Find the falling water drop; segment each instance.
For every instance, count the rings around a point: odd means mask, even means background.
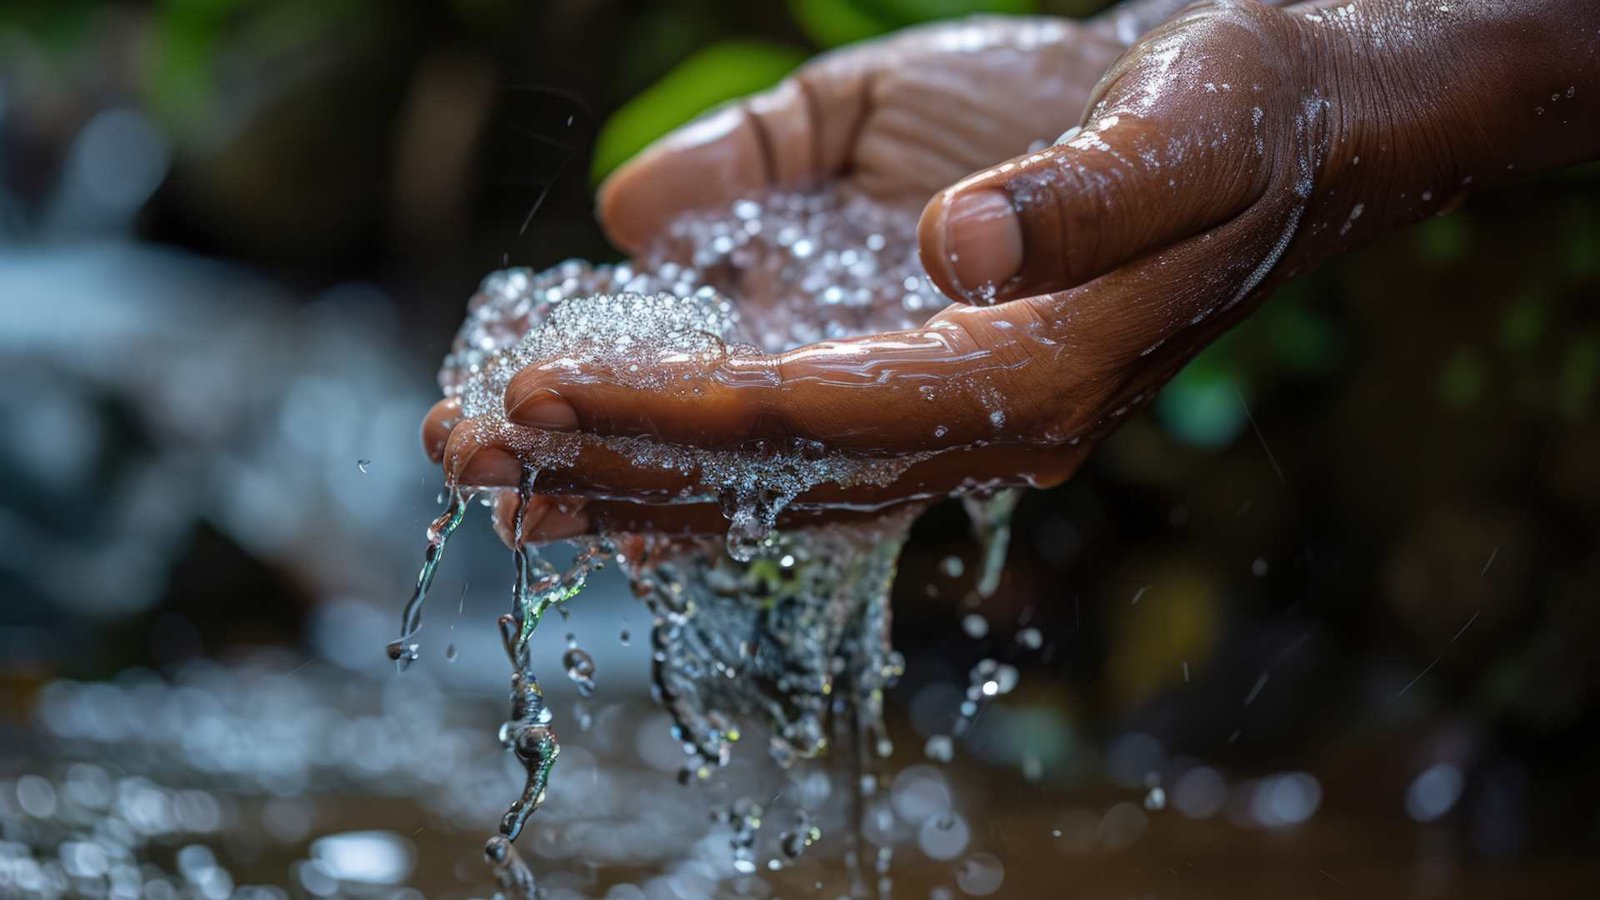
[[[594,676],[596,669],[593,659],[587,652],[577,646],[573,645],[568,647],[563,655],[563,665],[569,678],[577,688],[580,695],[586,697],[591,696],[595,688]]]
[[[979,640],[987,636],[989,632],[989,623],[984,617],[976,613],[969,613],[963,617],[961,624],[963,631],[972,639]]]

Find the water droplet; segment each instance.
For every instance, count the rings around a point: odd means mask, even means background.
[[[595,688],[595,664],[591,656],[585,651],[575,646],[569,646],[563,656],[563,663],[568,677],[577,688],[581,696],[590,696]]]
[[[1159,785],[1155,785],[1150,788],[1144,799],[1143,805],[1146,810],[1155,811],[1164,809],[1166,805],[1166,794],[1163,788]]]
[[[925,745],[924,752],[926,757],[937,762],[946,763],[953,759],[954,749],[952,738],[947,735],[936,735],[929,738]]]
[[[1042,647],[1043,639],[1040,629],[1033,627],[1029,627],[1020,630],[1017,634],[1016,639],[1019,644],[1030,650],[1037,650]]]
[[[403,667],[415,661],[419,655],[419,645],[414,642],[409,642],[402,640],[395,640],[388,643],[386,647],[386,652],[389,659],[398,663]]]
[[[940,564],[940,568],[943,574],[950,578],[960,578],[964,572],[964,562],[960,556],[954,554],[944,557]]]
[[[971,638],[977,640],[986,637],[989,632],[989,624],[984,617],[976,613],[969,613],[962,618],[961,625],[964,632]]]
[[[448,644],[445,651],[445,657],[447,661],[454,662],[458,656],[457,646],[453,642]]]

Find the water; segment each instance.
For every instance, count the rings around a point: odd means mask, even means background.
[[[418,576],[414,590],[405,607],[402,616],[401,636],[387,645],[387,655],[403,670],[418,658],[420,647],[414,639],[420,629],[424,606],[448,540],[464,518],[469,497],[457,488],[452,488],[445,510],[431,523],[426,532],[427,542],[424,561]]]
[[[740,202],[727,214],[683,217],[640,260],[609,267],[569,262],[540,274],[515,268],[486,278],[439,376],[446,395],[458,397],[473,435],[512,447],[524,463],[514,534],[542,469],[566,466],[596,443],[625,453],[634,464],[690,475],[694,485],[673,500],[718,502],[729,522],[725,540],[614,534],[582,539],[573,566],[559,573],[526,545],[515,549],[512,609],[499,622],[511,669],[511,713],[499,735],[526,772],[525,786],[484,850],[504,896],[531,897],[535,878],[512,846],[545,798],[560,745],[530,657],[529,639],[546,611],[578,595],[591,571],[615,558],[651,614],[653,696],[672,716],[674,736],[685,754],[679,781],[703,782],[725,767],[747,731],[758,734],[779,770],[797,770],[836,748],[854,768],[855,806],[863,810],[885,780],[881,762],[894,750],[883,725],[883,696],[905,667],[889,640],[889,595],[901,546],[920,506],[908,505],[863,523],[779,532],[775,524],[793,498],[820,483],[887,485],[920,457],[869,460],[798,441],[710,451],[639,438],[611,438],[516,429],[504,419],[504,395],[511,376],[533,362],[558,356],[600,363],[635,388],[662,388],[655,361],[669,357],[710,362],[729,354],[779,351],[815,341],[918,326],[946,302],[927,281],[916,258],[915,214],[834,194],[810,194]],[[742,796],[721,811],[737,872],[756,873],[764,843],[775,847],[768,867],[780,868],[822,837],[806,808],[774,840],[761,840],[764,804]],[[469,498],[457,488],[429,533],[428,554],[390,655],[403,665],[417,656],[415,636],[432,574]],[[982,553],[977,593],[986,597],[996,589],[1015,493],[1003,491],[968,501]],[[584,698],[596,690],[594,660],[570,638],[561,665]],[[847,853],[859,894],[869,865],[884,891],[892,852],[883,846],[869,861],[857,838]]]

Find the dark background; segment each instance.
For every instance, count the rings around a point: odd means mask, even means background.
[[[438,483],[415,447],[414,426],[436,394],[429,381],[479,277],[496,267],[615,257],[593,220],[592,187],[610,164],[712,103],[768,84],[800,58],[842,40],[983,6],[1085,15],[1100,3],[823,2],[493,0],[423,3],[173,0],[164,3],[16,2],[0,12],[0,467],[0,733],[22,746],[36,692],[54,678],[101,679],[133,666],[164,673],[193,659],[316,646],[317,610],[335,599],[389,612],[401,600]],[[1241,776],[1304,768],[1322,779],[1323,808],[1345,825],[1300,836],[1324,846],[1382,836],[1368,891],[1455,896],[1483,872],[1577,896],[1597,882],[1600,631],[1600,172],[1591,165],[1488,195],[1287,286],[1256,316],[1196,361],[1064,487],[1024,497],[1002,590],[980,608],[993,630],[983,646],[959,628],[977,559],[958,507],[939,507],[918,524],[896,588],[896,638],[911,662],[892,715],[912,720],[921,687],[963,681],[966,666],[1028,624],[1047,636],[1011,699],[1036,724],[973,752],[1001,771],[1038,759],[1061,790],[1096,780],[1104,748],[1132,732]],[[1443,763],[1463,772],[1465,789],[1437,821],[1408,818],[1405,793],[1419,774]],[[1257,830],[1220,824],[1219,846],[1268,853]],[[470,555],[463,578],[502,561],[487,544]],[[1310,873],[1307,897],[1360,881]],[[963,554],[965,575],[947,576],[942,560]]]

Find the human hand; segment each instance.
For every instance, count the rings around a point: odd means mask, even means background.
[[[873,505],[987,483],[1053,484],[1069,476],[1092,444],[1207,343],[1248,312],[1279,281],[1375,235],[1447,207],[1467,189],[1505,178],[1506,168],[1556,165],[1594,153],[1596,62],[1578,46],[1565,67],[1541,61],[1575,16],[1596,16],[1576,0],[1549,0],[1530,12],[1471,2],[1446,10],[1407,11],[1391,0],[1366,0],[1336,9],[1305,7],[1285,12],[1246,2],[1195,7],[1136,44],[1099,83],[1083,130],[1050,148],[977,173],[938,194],[924,212],[920,238],[928,273],[953,298],[992,305],[948,308],[919,330],[813,345],[775,356],[734,357],[673,375],[671,391],[635,392],[602,368],[555,361],[519,373],[506,397],[510,419],[529,426],[610,434],[654,434],[671,442],[720,447],[758,438],[813,440],[838,450],[879,456],[941,450],[886,490],[842,492],[821,487],[801,503]],[[624,460],[586,460],[552,477],[549,489],[572,494],[656,493],[667,476],[632,469]],[[656,179],[624,172],[603,195],[603,209],[625,245],[652,228]],[[688,141],[637,164],[683,175],[697,152],[713,154],[720,171],[739,172],[739,155],[808,141],[750,141],[731,128],[716,140]],[[575,509],[556,531],[602,525],[617,503]],[[888,166],[874,182],[891,198],[926,186]],[[453,469],[467,482],[498,477],[481,453]],[[990,87],[988,105],[1018,108],[1009,92]],[[962,123],[935,118],[931,146]],[[634,516],[687,519],[622,504]],[[1446,74],[1475,90],[1451,90]]]

